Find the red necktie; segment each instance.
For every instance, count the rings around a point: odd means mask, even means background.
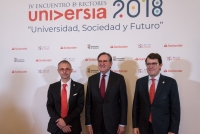
[[[105,76],[107,75],[102,75],[102,77],[100,85],[100,89],[101,97],[104,98],[105,94]]]
[[[150,102],[152,105],[153,101],[155,94],[155,81],[154,83],[155,79],[152,79],[152,83],[150,89],[149,96],[150,94]],[[152,123],[152,114],[150,113],[149,121]]]
[[[67,84],[63,84],[62,87],[63,85],[61,96],[61,117],[63,118],[67,116],[68,112],[68,106],[67,97],[67,93],[66,88]]]

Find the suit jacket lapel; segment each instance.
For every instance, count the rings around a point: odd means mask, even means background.
[[[54,90],[54,94],[60,101],[61,99],[61,81],[59,81],[56,86],[56,89]],[[58,108],[60,114],[61,112],[61,103],[59,103],[58,106],[59,110]]]
[[[114,72],[110,71],[110,75],[109,76],[107,85],[104,98],[105,99],[108,93],[108,92],[111,88],[112,83],[114,83],[113,80],[112,76],[113,78],[113,73]]]
[[[99,72],[96,76],[95,80],[93,81],[96,83],[94,83],[96,87],[96,89],[98,93],[100,98],[102,99],[100,91],[100,89],[99,85],[101,81],[100,78],[100,74]]]
[[[149,86],[148,85],[149,81],[149,77],[147,75],[144,80],[144,85],[145,93],[146,97],[145,98],[149,99],[147,100],[151,106],[150,102],[149,91]]]
[[[164,81],[164,76],[160,74],[159,82],[158,83],[155,95],[153,103],[156,99],[157,99],[159,95],[162,91],[164,87],[165,84],[163,83]]]
[[[73,101],[72,101],[74,93],[75,95],[75,90],[76,86],[74,81],[71,79],[70,93],[69,100],[68,99],[69,103],[68,101],[69,108],[70,110],[70,106]]]

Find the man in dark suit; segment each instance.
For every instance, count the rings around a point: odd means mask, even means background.
[[[124,132],[124,128],[127,123],[127,97],[126,86],[124,78],[122,75],[112,72],[110,69],[112,65],[112,58],[110,54],[104,52],[100,54],[99,55],[97,59],[98,61],[98,67],[100,72],[89,77],[86,97],[85,116],[88,134],[121,134]]]
[[[52,84],[50,84],[48,91],[47,106],[47,110],[49,114],[50,118],[48,125],[48,129],[46,130],[52,134],[65,134],[63,133],[72,134],[80,134],[82,130],[80,120],[80,115],[82,112],[84,105],[84,86],[81,84],[72,80],[70,77],[70,75],[72,72],[71,64],[67,61],[66,60],[62,60],[58,65],[58,73],[60,74],[61,80]]]
[[[147,56],[147,57],[145,61],[146,63],[147,71],[149,75],[141,78],[137,80],[136,84],[135,93],[133,101],[132,119],[133,121],[133,134],[178,134],[180,119],[180,104],[177,84],[175,80],[172,78],[160,74],[160,72],[162,65],[162,60],[160,55],[156,53],[152,53]]]

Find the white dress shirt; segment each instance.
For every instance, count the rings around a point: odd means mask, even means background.
[[[110,70],[104,75],[107,75],[103,78],[105,78],[105,91],[107,89],[108,79],[109,81]],[[99,87],[100,89],[100,85],[103,75],[103,73],[100,72],[100,76]]]
[[[155,91],[156,91],[159,80],[160,76],[160,72],[155,78],[154,76],[155,82],[154,80],[155,84]],[[150,91],[150,89],[152,82],[152,77],[149,76],[148,87],[148,91]]]

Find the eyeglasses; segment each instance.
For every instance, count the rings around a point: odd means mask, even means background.
[[[65,68],[60,68],[59,71],[61,72],[68,71],[73,70],[68,68],[63,69]]]
[[[158,63],[154,62],[152,63],[146,63],[147,68],[148,67],[152,66],[153,67],[157,66]]]
[[[101,62],[106,63],[109,61],[107,60],[98,60],[98,63],[103,63]]]

